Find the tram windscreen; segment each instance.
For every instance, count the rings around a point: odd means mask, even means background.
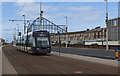
[[[49,47],[49,41],[48,37],[37,37],[37,47]]]

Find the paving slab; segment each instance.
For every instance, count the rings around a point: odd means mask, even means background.
[[[73,58],[81,60],[85,60],[86,61],[98,63],[112,66],[118,67],[118,61],[117,60],[113,60],[100,58],[93,57],[83,56],[72,54],[64,53],[60,53],[60,56],[69,57],[69,58]],[[52,54],[59,55],[59,52],[53,52],[52,50]]]
[[[2,71],[1,74],[17,74],[17,73],[11,64],[8,59],[2,51],[1,50],[2,53],[0,55],[1,57],[0,58],[2,58],[1,63],[0,63],[2,67],[0,67]]]
[[[0,76],[2,75],[2,46],[0,46]]]

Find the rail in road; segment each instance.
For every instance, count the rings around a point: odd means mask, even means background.
[[[111,66],[100,64],[95,63],[81,60],[75,59],[64,57],[59,56],[52,54],[50,56],[44,55],[34,55],[28,54],[24,52],[18,51],[15,47],[11,46],[6,46],[4,47],[3,48],[3,52],[8,59],[11,64],[18,74],[69,74],[67,75],[71,74],[118,74],[118,67]],[[3,67],[4,69],[4,64]],[[109,76],[111,75],[107,75]],[[4,75],[4,72],[3,73]]]
[[[114,61],[115,57],[115,52],[113,51],[100,50],[102,49],[98,50],[88,49],[82,49],[78,48],[80,49],[76,48],[66,48],[62,47],[61,49],[60,47],[60,52],[65,53],[73,54],[78,55],[87,56],[100,58],[109,59],[113,59]],[[59,48],[57,47],[52,47],[52,51],[59,52]]]

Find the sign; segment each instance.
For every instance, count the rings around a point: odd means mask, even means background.
[[[115,56],[117,60],[119,56],[119,51],[118,53],[119,49],[115,49]]]
[[[39,34],[39,36],[48,36],[45,34]]]
[[[117,52],[120,50],[118,49],[114,50]]]

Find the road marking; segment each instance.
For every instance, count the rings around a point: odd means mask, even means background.
[[[73,72],[76,74],[80,74],[84,72],[78,71]]]
[[[25,66],[28,66],[26,64],[19,60],[16,56],[11,53],[10,52],[10,51],[7,52],[15,58],[15,59]],[[24,67],[30,70],[30,71],[34,71],[30,68],[28,67]]]
[[[56,70],[64,74],[69,74],[57,68],[56,69]]]
[[[113,57],[111,56],[104,56],[107,57]]]

